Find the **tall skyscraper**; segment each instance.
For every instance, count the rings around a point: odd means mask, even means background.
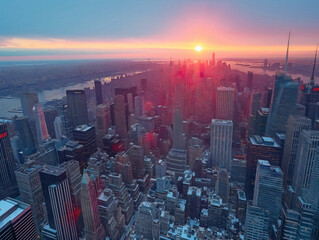
[[[86,124],[89,122],[88,117],[87,102],[86,95],[84,91],[85,90],[67,90],[66,92],[68,108],[68,117],[70,118],[70,122],[73,129],[82,124]]]
[[[265,134],[265,133],[267,122],[269,112],[269,108],[259,108],[257,111],[256,117],[255,120],[255,128],[254,133],[255,135],[264,136]]]
[[[110,108],[109,104],[101,104],[96,107],[96,122],[95,126],[96,132],[96,142],[98,147],[101,148],[102,148],[103,142],[103,137],[107,134],[108,130],[111,126],[111,119],[110,112]]]
[[[297,153],[298,145],[302,143],[300,141],[299,143],[299,138],[302,131],[305,130],[310,130],[311,128],[311,121],[310,119],[303,116],[297,116],[291,115],[293,116],[289,116],[288,121],[286,134],[286,138],[284,147],[282,164],[281,164],[284,175],[284,186],[289,185],[291,185],[293,177],[294,170]]]
[[[35,148],[35,144],[33,136],[31,130],[28,119],[28,117],[17,117],[19,118],[15,118],[14,121],[15,128],[19,138],[19,151],[20,149],[23,153],[23,154],[27,156],[32,154],[35,153],[36,149]]]
[[[187,160],[187,156],[185,148],[185,144],[186,142],[183,135],[182,134],[182,121],[181,110],[179,106],[178,105],[175,109],[174,117],[173,130],[173,145],[168,154],[166,158],[167,166],[167,170],[173,171],[175,172],[177,176],[179,176],[183,175],[184,171],[186,170]]]
[[[144,150],[141,146],[137,145],[133,145],[129,148],[128,152],[129,158],[132,165],[132,169],[134,178],[139,179],[143,179],[145,174],[144,159]]]
[[[233,122],[230,120],[228,120],[212,119],[211,124],[211,137],[210,142],[211,160],[210,165],[213,166],[221,166],[226,168],[229,173],[231,171],[232,149],[232,142],[233,126]]]
[[[303,130],[300,135],[299,142],[300,143],[298,147],[296,160],[294,170],[292,185],[297,197],[301,195],[305,190],[309,188],[310,181],[313,167],[315,159],[315,155],[317,147],[319,147],[319,131],[309,130]]]
[[[101,81],[99,80],[95,80],[94,83],[95,87],[96,103],[97,106],[101,104],[103,104],[102,86]]]
[[[247,87],[251,90],[252,90],[253,82],[253,72],[249,71],[248,70],[247,77]]]
[[[30,206],[27,204],[12,198],[7,198],[0,201],[0,239],[12,240],[14,239],[19,240],[30,239],[37,239],[37,234],[34,222],[32,215]]]
[[[212,56],[212,64],[211,62],[212,66],[214,66],[216,65],[215,57],[215,53],[213,51]]]
[[[245,239],[250,240],[268,240],[269,238],[269,219],[270,215],[269,211],[266,210],[257,206],[252,205],[252,203],[248,201],[247,208],[246,216],[245,229]]]
[[[125,104],[123,95],[116,95],[114,98],[114,119],[116,130],[116,131],[122,139],[128,138],[127,137],[127,121],[126,117]]]
[[[46,206],[48,218],[49,226],[51,233],[56,233],[57,239],[69,240],[76,240],[78,239],[76,226],[76,222],[73,209],[70,187],[68,178],[64,169],[48,165],[40,171],[40,176],[44,198]]]
[[[15,171],[18,186],[20,194],[21,201],[22,201],[30,205],[32,213],[38,233],[40,232],[41,227],[45,220],[44,211],[44,199],[42,191],[42,187],[41,185],[39,172],[44,166],[35,162],[26,164]]]
[[[279,144],[272,138],[266,137],[261,137],[256,135],[252,137],[249,137],[247,145],[247,154],[246,159],[247,157],[246,180],[246,195],[248,199],[252,199],[254,187],[254,183],[255,179],[258,160],[262,159],[268,161],[271,165],[280,166],[281,164],[281,160],[282,150]]]
[[[44,115],[47,128],[48,133],[52,138],[56,138],[54,128],[54,121],[58,114],[57,115],[57,110],[54,108],[50,107],[43,110]]]
[[[97,189],[95,187],[94,182],[90,178],[87,172],[84,170],[81,185],[81,205],[84,222],[84,230],[86,239],[99,240],[105,239],[105,231],[101,223],[100,217],[98,211]]]
[[[216,106],[216,118],[218,119],[229,120],[233,120],[234,112],[235,96],[236,98],[235,93],[236,93],[235,88],[229,87],[217,87]]]
[[[42,145],[44,141],[48,139],[49,137],[44,114],[42,109],[39,103],[36,103],[33,109],[35,120],[35,124],[37,137],[37,141],[39,145]]]
[[[142,96],[136,96],[134,99],[134,110],[135,108],[134,115],[138,118],[139,118],[145,115],[145,109],[144,96],[140,95]]]
[[[58,141],[59,140],[62,138],[63,134],[63,128],[62,121],[60,117],[56,117],[53,124],[54,124],[54,127],[55,137]]]
[[[224,201],[222,202],[228,204],[229,202],[230,187],[229,183],[230,179],[229,173],[224,169],[220,169],[217,173],[217,179],[215,184],[215,188],[216,194]]]
[[[284,73],[277,73],[275,77],[275,81],[270,111],[268,118],[266,129],[266,136],[274,137],[276,133],[285,133],[286,126],[288,119],[289,115],[294,115],[296,110],[296,106],[298,98],[298,82],[293,82],[291,77],[287,75],[288,56],[290,35],[289,33],[288,45],[287,48],[286,63],[284,69]]]
[[[274,223],[278,220],[282,207],[281,202],[283,187],[283,174],[280,167],[270,165],[268,161],[258,160],[255,183],[254,195],[253,200],[253,205],[257,206],[269,211],[270,215],[270,222]]]
[[[7,127],[5,124],[0,124],[0,199],[2,199],[9,196],[11,197],[15,197],[19,194],[16,180],[14,172],[15,168],[16,167],[9,136],[8,134]]]

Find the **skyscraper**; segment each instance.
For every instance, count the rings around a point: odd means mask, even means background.
[[[253,205],[257,206],[269,211],[270,215],[270,219],[271,223],[275,223],[278,219],[282,208],[281,203],[282,194],[283,186],[283,174],[281,170],[278,166],[274,166],[270,165],[268,161],[258,160],[255,183],[254,195],[253,200]]]
[[[221,166],[226,168],[229,173],[231,171],[232,149],[232,142],[233,126],[233,122],[230,120],[228,120],[212,119],[211,124],[211,137],[210,142],[211,160],[210,165],[213,166]]]
[[[68,117],[70,118],[70,122],[73,129],[82,124],[86,124],[89,122],[88,117],[87,104],[86,95],[84,91],[85,90],[67,90],[66,92],[68,108]]]
[[[116,95],[114,98],[114,119],[116,130],[116,131],[122,139],[128,138],[127,137],[127,121],[126,117],[125,104],[123,95]]]
[[[100,240],[105,239],[105,231],[101,223],[100,217],[98,211],[97,190],[95,187],[93,182],[86,171],[84,171],[81,184],[81,205],[84,222],[84,229],[85,235],[84,237],[90,240]]]
[[[76,226],[76,222],[73,209],[71,194],[69,183],[65,170],[61,168],[51,166],[47,166],[40,171],[40,176],[44,198],[46,206],[48,217],[49,226],[53,231],[50,232],[55,232],[58,239],[69,240],[76,240],[78,239]]]
[[[35,162],[34,163],[26,164],[15,171],[18,186],[20,194],[21,201],[22,201],[30,205],[32,213],[38,233],[40,232],[41,227],[45,220],[44,215],[44,199],[42,191],[42,187],[41,185],[39,172],[44,166]]]
[[[58,141],[59,140],[62,138],[63,134],[63,128],[62,121],[60,117],[56,117],[53,124],[54,124],[54,127],[55,137]]]
[[[286,135],[285,146],[284,144],[283,159],[282,164],[281,164],[284,175],[284,186],[289,185],[291,185],[294,171],[295,164],[297,153],[298,145],[302,143],[300,141],[299,143],[299,138],[302,131],[305,130],[310,130],[311,128],[311,120],[303,116],[289,116],[288,121]]]
[[[300,143],[298,147],[296,160],[294,170],[292,185],[297,197],[301,195],[305,190],[309,188],[310,181],[313,167],[315,159],[315,155],[317,147],[319,147],[319,131],[309,130],[303,130],[300,136],[299,141]]]
[[[139,207],[136,219],[136,232],[141,238],[143,235],[143,238],[148,239],[153,239],[154,234],[153,231],[153,225],[154,215],[152,207],[152,203],[148,202],[142,202]]]
[[[17,186],[17,184],[14,172],[16,165],[15,167],[15,162],[11,146],[10,139],[8,135],[7,126],[4,124],[0,124],[0,199],[2,199],[9,196],[11,197],[15,197],[19,194]]]
[[[179,106],[175,108],[174,116],[173,131],[173,145],[168,154],[166,158],[167,166],[167,170],[173,171],[175,172],[177,176],[179,176],[183,175],[184,171],[186,170],[187,160],[187,156],[185,148],[185,143],[186,143],[183,135],[182,134],[182,121],[181,110]]]
[[[57,110],[54,108],[50,107],[43,110],[44,115],[47,128],[48,133],[52,138],[56,138],[54,128],[54,121],[57,116]]]
[[[268,161],[271,165],[280,166],[281,164],[281,160],[282,150],[279,144],[272,138],[266,137],[261,137],[256,135],[252,137],[249,137],[247,145],[247,157],[246,180],[246,195],[248,199],[252,199],[254,187],[254,183],[255,179],[258,160],[262,159]]]
[[[107,134],[108,130],[111,126],[110,106],[108,105],[110,104],[101,104],[96,107],[96,122],[95,126],[96,132],[96,138],[97,146],[100,148],[102,148],[103,142],[102,140],[105,135]]]
[[[230,178],[229,173],[224,169],[219,169],[217,173],[217,179],[215,184],[215,188],[216,194],[224,201],[222,202],[228,204],[229,202],[230,186],[229,182]]]
[[[252,90],[253,82],[253,72],[249,71],[248,70],[247,77],[247,87],[251,90]]]
[[[255,135],[264,136],[265,134],[265,133],[267,122],[269,112],[269,108],[259,108],[257,111],[256,117],[255,120],[255,128],[254,133]]]
[[[216,117],[218,119],[229,120],[233,120],[234,113],[235,95],[235,88],[229,87],[217,87],[216,106],[216,112],[217,110]]]
[[[102,86],[101,81],[99,80],[95,80],[94,83],[95,87],[96,103],[97,106],[101,104],[103,104]]]
[[[18,135],[20,144],[19,145],[19,150],[23,151],[24,155],[26,155],[27,156],[32,154],[35,153],[36,149],[35,148],[35,144],[33,136],[31,130],[28,119],[28,117],[19,117],[14,119],[14,123],[16,131]]]
[[[35,120],[35,122],[37,141],[39,145],[42,145],[44,141],[48,139],[49,137],[44,114],[42,109],[39,103],[36,103],[33,109]]]
[[[14,239],[19,240],[30,239],[37,239],[37,234],[34,222],[32,215],[30,206],[27,204],[12,198],[7,198],[0,201],[0,239]]]
[[[135,107],[134,115],[138,118],[139,118],[145,115],[145,109],[144,96],[140,95],[142,96],[136,96],[134,99],[134,109]]]
[[[286,126],[288,119],[289,115],[294,115],[296,110],[296,106],[298,98],[298,82],[293,82],[291,77],[287,75],[288,56],[290,35],[289,33],[288,45],[287,48],[286,61],[284,69],[284,73],[277,73],[275,77],[275,81],[270,111],[268,118],[266,129],[266,136],[274,137],[276,133],[285,133]]]

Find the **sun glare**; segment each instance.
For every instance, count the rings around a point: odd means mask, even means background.
[[[199,45],[195,47],[195,49],[197,52],[201,52],[203,50],[202,46]]]

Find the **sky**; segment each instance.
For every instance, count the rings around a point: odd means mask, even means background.
[[[259,0],[152,0],[47,0],[0,0],[0,61],[16,60],[67,59],[124,58],[183,58],[192,57],[205,58],[210,56],[212,52],[216,52],[216,57],[280,57],[285,55],[288,34],[291,30],[291,57],[310,57],[314,55],[316,45],[319,41],[319,0]],[[202,46],[204,50],[198,53],[193,49],[198,45]]]

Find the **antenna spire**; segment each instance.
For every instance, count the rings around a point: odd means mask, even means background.
[[[286,59],[284,69],[284,74],[288,73],[287,72],[288,64],[288,55],[289,51],[290,39],[290,34],[292,33],[289,32],[288,42],[287,46]]]
[[[313,87],[314,83],[314,79],[315,71],[316,61],[317,55],[318,45],[317,43],[316,50],[314,61],[312,73],[311,78],[310,80],[312,81],[310,83]]]

